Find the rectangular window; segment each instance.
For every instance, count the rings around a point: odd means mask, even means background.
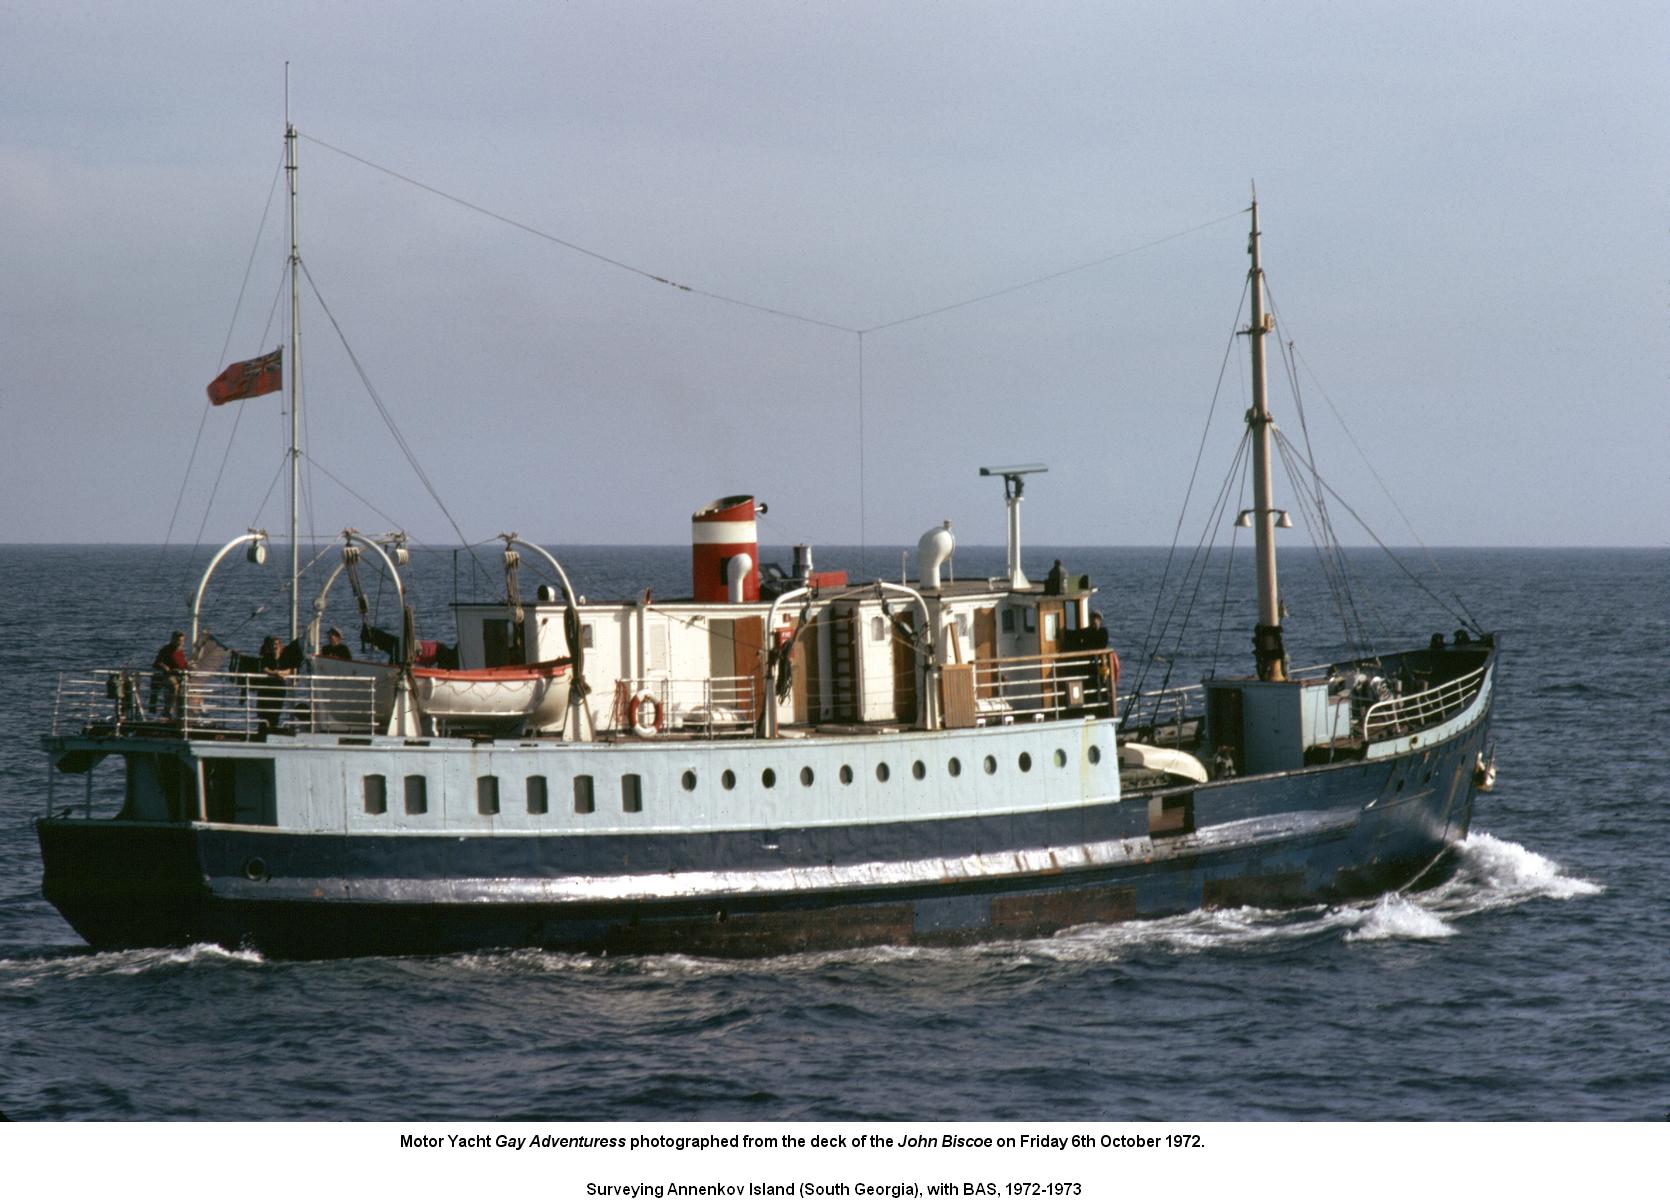
[[[386,814],[387,808],[386,778],[378,773],[363,777],[363,790],[364,810],[367,814],[376,815]]]
[[[527,812],[531,815],[544,815],[548,813],[548,793],[546,776],[541,775],[527,777]]]
[[[479,814],[485,816],[497,815],[500,811],[499,788],[499,780],[495,775],[477,777],[477,805]]]
[[[1023,618],[1023,625],[1025,633],[1034,633],[1037,629],[1037,615],[1035,610],[1028,608],[1022,610]]]
[[[573,794],[574,812],[578,814],[590,814],[594,812],[595,806],[593,787],[593,777],[589,775],[576,775],[573,780]]]
[[[1012,635],[1015,631],[1015,611],[1010,608],[1004,608],[1001,613],[1001,628],[1003,633]]]
[[[404,802],[405,812],[409,815],[420,815],[427,813],[427,778],[420,775],[408,775],[404,781]]]
[[[642,811],[642,801],[641,778],[638,774],[624,774],[621,779],[622,808],[625,813],[637,813]]]
[[[592,649],[594,645],[594,629],[592,623],[583,623],[581,627],[581,646],[585,649]]]

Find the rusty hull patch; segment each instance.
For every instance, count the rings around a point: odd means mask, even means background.
[[[1202,902],[1204,908],[1231,908],[1245,906],[1280,908],[1303,904],[1314,898],[1304,889],[1304,872],[1296,870],[1288,872],[1210,879],[1204,883]]]
[[[1075,925],[1128,920],[1136,916],[1136,894],[1134,888],[1127,886],[1103,886],[1090,888],[1051,891],[994,897],[991,903],[991,925],[993,932],[1016,936],[1040,936]]]

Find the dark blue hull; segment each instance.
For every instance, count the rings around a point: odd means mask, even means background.
[[[1075,925],[1171,915],[1206,907],[1284,907],[1370,896],[1409,884],[1433,867],[1470,827],[1474,764],[1483,747],[1484,719],[1447,741],[1406,755],[1124,796],[1119,802],[1014,816],[728,833],[582,837],[323,834],[240,826],[41,819],[37,824],[46,870],[42,891],[91,945],[108,948],[216,942],[285,957],[426,953],[529,946],[579,952],[755,955],[878,944],[948,944],[1045,935]],[[970,871],[925,878],[912,864],[995,860],[1024,852],[1033,869]],[[682,872],[725,873],[726,887],[655,890]],[[553,881],[610,882],[620,897],[553,895]],[[863,882],[818,888],[818,873],[880,864]],[[1116,848],[1093,863],[1068,852],[1090,846]]]

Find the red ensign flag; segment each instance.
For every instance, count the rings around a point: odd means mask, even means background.
[[[207,387],[207,394],[212,403],[218,405],[282,390],[281,348],[259,358],[231,364]]]

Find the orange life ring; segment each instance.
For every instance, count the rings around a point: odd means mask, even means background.
[[[628,710],[628,722],[634,732],[640,736],[652,736],[663,729],[663,710],[658,698],[647,692],[640,692],[631,699]]]

